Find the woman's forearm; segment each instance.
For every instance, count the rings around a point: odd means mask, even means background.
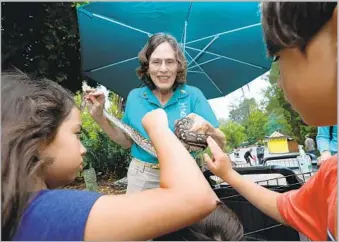
[[[109,120],[105,117],[102,117],[102,119],[96,120],[95,120],[105,133],[109,136],[111,140],[120,145],[124,148],[127,149],[131,147],[133,143],[133,141],[126,136],[125,133],[118,128],[112,125]]]

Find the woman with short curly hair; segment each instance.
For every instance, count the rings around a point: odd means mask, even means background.
[[[174,130],[175,121],[183,118],[188,115],[196,115],[196,120],[198,120],[194,125],[192,131],[201,131],[214,138],[222,148],[224,145],[225,139],[223,133],[217,128],[219,124],[207,100],[201,91],[197,88],[186,84],[187,66],[186,60],[184,54],[175,38],[169,34],[161,33],[152,35],[138,55],[140,66],[137,70],[137,74],[144,84],[142,87],[134,89],[129,93],[126,104],[125,112],[122,121],[132,127],[142,135],[148,139],[148,136],[141,124],[141,118],[149,111],[154,109],[161,108],[167,113],[170,130]],[[153,188],[159,187],[159,164],[157,159],[145,151],[130,139],[118,128],[113,126],[103,114],[104,98],[104,93],[92,91],[87,94],[87,103],[90,113],[94,119],[110,137],[113,141],[121,145],[125,148],[131,148],[132,160],[128,172],[128,180],[127,193],[130,193]]]

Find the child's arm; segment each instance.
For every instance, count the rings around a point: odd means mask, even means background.
[[[326,232],[328,227],[337,238],[337,232],[335,223],[336,219],[336,199],[337,197],[335,192],[337,188],[337,156],[333,156],[322,165],[315,175],[310,178],[300,189],[282,193],[277,193],[260,186],[244,178],[232,169],[231,162],[227,155],[222,152],[213,139],[208,138],[208,143],[213,155],[213,160],[207,155],[204,156],[210,170],[216,175],[220,177],[234,188],[251,203],[264,213],[281,223],[292,227],[312,240],[322,241],[326,240]]]
[[[185,148],[168,127],[166,113],[162,110],[157,110],[149,113],[144,117],[142,122],[154,145],[160,162],[160,188],[139,192],[134,194],[130,194],[115,196],[103,196],[98,199],[91,210],[87,222],[85,232],[85,240],[148,240],[187,226],[205,217],[216,208],[218,198],[205,179],[195,161]]]
[[[240,194],[244,197],[252,204],[264,213],[277,221],[282,224],[286,224],[279,212],[277,205],[277,200],[280,193],[275,192],[265,188],[245,178],[235,171],[232,170],[220,177],[234,188]]]
[[[216,175],[223,179],[243,196],[252,204],[264,213],[271,217],[280,223],[285,224],[283,219],[279,212],[277,205],[277,199],[280,194],[265,188],[251,181],[246,179],[232,169],[232,165],[230,160],[228,156],[220,149],[213,139],[209,137],[207,141],[210,148],[213,156],[213,160],[205,153],[205,160],[208,164],[208,168]]]

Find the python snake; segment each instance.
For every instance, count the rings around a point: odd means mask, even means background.
[[[189,152],[195,152],[204,150],[207,146],[207,140],[208,135],[192,131],[190,131],[195,121],[195,117],[187,116],[175,122],[174,133],[177,137],[183,144]],[[128,125],[123,123],[120,119],[109,113],[104,109],[103,113],[110,122],[120,129],[129,137],[139,146],[154,157],[157,157],[156,151],[151,141],[142,136],[140,133]],[[82,101],[80,108],[82,112],[86,105],[85,96],[83,93]],[[83,87],[83,92],[84,94],[89,87],[84,84]]]

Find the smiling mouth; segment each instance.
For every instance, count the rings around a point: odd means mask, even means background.
[[[168,83],[168,82],[170,78],[171,77],[158,77],[159,82],[162,83]]]

